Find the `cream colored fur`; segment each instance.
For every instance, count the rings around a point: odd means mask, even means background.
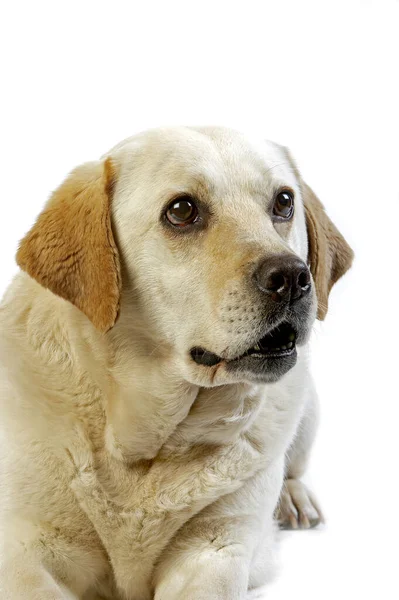
[[[125,599],[130,600],[244,600],[249,587],[259,586],[270,578],[274,561],[274,515],[283,483],[285,466],[287,477],[278,518],[294,526],[316,524],[321,519],[317,506],[299,480],[305,469],[316,423],[316,398],[308,368],[308,345],[300,347],[297,365],[275,384],[258,384],[229,375],[222,367],[198,367],[187,354],[192,345],[208,347],[216,353],[238,353],[247,347],[252,334],[238,325],[245,309],[258,309],[244,278],[246,262],[289,248],[306,261],[308,248],[301,184],[284,151],[274,144],[257,142],[225,129],[178,129],[152,131],[127,140],[108,153],[117,175],[112,192],[112,224],[121,262],[122,282],[119,319],[107,333],[100,332],[76,306],[45,288],[23,271],[18,274],[5,295],[0,311],[1,490],[0,495],[1,556],[0,593],[1,600]],[[212,197],[218,224],[198,241],[174,239],[163,231],[158,217],[168,197],[193,187]],[[292,227],[274,226],[261,204],[276,184],[288,185],[296,192],[296,212]],[[237,298],[236,321],[229,327],[225,318],[232,298]]]

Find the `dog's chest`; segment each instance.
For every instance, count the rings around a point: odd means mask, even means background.
[[[146,571],[150,573],[159,556],[179,529],[196,514],[223,496],[234,492],[259,471],[270,468],[277,458],[283,456],[293,435],[300,413],[300,401],[283,386],[267,391],[264,386],[236,389],[225,387],[201,390],[190,410],[164,442],[152,459],[132,461],[121,460],[104,449],[92,457],[74,456],[77,475],[73,484],[75,494],[97,531],[101,531],[109,556],[121,551],[125,559],[134,560],[137,555],[146,561]],[[121,540],[128,540],[128,548],[121,548]]]

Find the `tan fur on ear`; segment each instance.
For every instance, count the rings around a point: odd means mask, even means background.
[[[315,284],[318,301],[318,309],[317,318],[323,320],[327,314],[329,293],[332,287],[336,282],[351,266],[354,254],[351,248],[326,213],[322,204],[313,191],[306,183],[302,182],[302,187],[306,216],[309,251],[308,260]]]
[[[109,158],[104,162],[87,163],[75,169],[54,193],[32,229],[21,242],[16,258],[19,266],[43,286],[72,303],[82,311],[100,331],[105,332],[113,326],[117,318],[120,300],[121,278],[119,256],[112,231],[110,205],[115,173],[111,162]]]

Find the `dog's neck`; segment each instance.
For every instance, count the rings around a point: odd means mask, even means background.
[[[184,380],[170,350],[166,344],[156,340],[139,325],[141,321],[126,311],[115,326],[107,335],[110,362],[109,366],[112,390],[107,399],[107,426],[106,441],[108,451],[117,458],[129,461],[154,458],[160,451],[183,452],[195,443],[207,443],[214,444],[225,443],[234,438],[248,425],[258,408],[264,387],[242,383],[209,388],[201,388]]]

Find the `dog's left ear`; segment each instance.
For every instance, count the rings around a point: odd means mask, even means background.
[[[74,170],[54,193],[32,228],[20,244],[16,259],[19,266],[44,287],[73,304],[83,312],[101,332],[106,332],[113,326],[118,316],[121,287],[121,274],[118,250],[113,235],[111,223],[111,202],[115,179],[114,167],[110,159],[102,161],[87,163]]]
[[[328,309],[328,298],[331,288],[345,273],[351,266],[354,254],[347,242],[326,213],[323,205],[310,187],[302,181],[302,190],[306,216],[309,252],[308,257],[309,264],[315,284],[318,303],[317,319],[324,320]]]

